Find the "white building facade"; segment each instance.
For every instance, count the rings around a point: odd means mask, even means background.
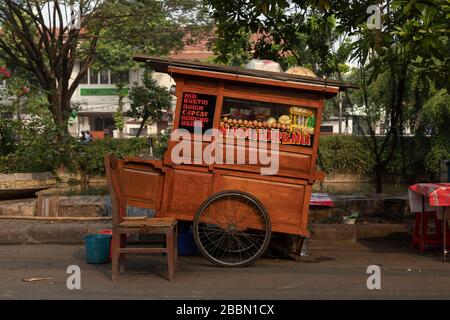
[[[118,94],[117,83],[125,83],[124,90],[127,94],[129,89],[136,82],[140,83],[144,72],[144,68],[136,68],[126,72],[116,73],[106,70],[95,71],[90,69],[83,78],[71,99],[72,105],[77,107],[78,110],[75,116],[69,120],[69,133],[74,136],[80,136],[82,131],[89,131],[92,137],[96,139],[107,137],[119,137],[119,132],[115,125],[114,115],[118,108]],[[130,102],[127,96],[123,101],[124,105],[123,109],[125,122],[123,130],[124,137],[135,137],[141,123],[140,119],[134,119],[127,116],[127,111],[130,111]],[[163,121],[146,126],[140,136],[154,135],[167,126],[167,118],[171,119],[169,111],[169,118],[167,113],[163,113]],[[159,85],[165,87],[169,90],[175,83],[173,79],[167,74],[154,72],[153,77]],[[74,79],[79,71],[79,66],[75,66],[71,79]],[[176,105],[176,97],[173,96],[172,107]]]

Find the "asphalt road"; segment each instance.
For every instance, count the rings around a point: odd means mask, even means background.
[[[266,299],[450,299],[450,262],[443,264],[440,250],[431,250],[425,254],[419,254],[417,250],[410,249],[407,242],[373,242],[359,243],[339,241],[334,243],[320,242],[310,243],[310,255],[297,262],[281,259],[261,259],[252,267],[237,269],[227,269],[214,267],[203,257],[181,257],[175,282],[169,283],[166,279],[166,268],[163,255],[132,255],[127,259],[126,272],[119,275],[119,281],[115,283],[110,280],[110,264],[100,265],[89,265],[84,262],[84,247],[79,245],[0,245],[0,299]],[[78,265],[81,269],[81,290],[69,290],[66,285],[67,276],[66,270],[69,265]],[[366,283],[369,276],[366,272],[369,265],[379,265],[381,269],[381,290],[368,290]],[[50,277],[54,279],[34,282],[23,282],[24,278]]]

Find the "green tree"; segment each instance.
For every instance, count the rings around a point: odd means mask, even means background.
[[[353,95],[345,91],[345,104],[350,110],[357,102],[366,109],[368,131],[364,139],[372,151],[375,161],[376,189],[381,193],[382,175],[398,147],[403,145],[402,138],[406,121],[419,120],[425,101],[433,96],[429,89],[434,86],[439,90],[448,87],[450,78],[448,29],[449,0],[395,0],[380,2],[381,24],[380,29],[370,29],[367,23],[370,14],[366,11],[373,1],[316,0],[306,1],[294,0],[290,1],[282,0],[221,1],[207,0],[217,22],[218,44],[215,49],[219,52],[218,61],[227,62],[235,56],[273,59],[279,61],[285,66],[296,64],[312,68],[316,74],[329,76],[335,73],[340,79],[344,79],[342,63],[352,59],[360,65],[359,71],[351,77],[361,88]],[[380,139],[375,136],[374,124],[383,114],[388,129],[385,136]],[[415,104],[410,104],[409,92],[424,93],[423,100],[415,98]],[[427,124],[421,121],[423,129],[427,128]],[[336,49],[339,40],[341,45]]]
[[[28,71],[46,95],[49,103],[48,107],[56,124],[60,125],[65,133],[67,129],[67,121],[71,112],[70,100],[81,79],[93,61],[97,44],[97,37],[99,33],[108,23],[107,19],[99,19],[102,14],[103,4],[99,1],[80,1],[79,8],[83,19],[79,28],[73,28],[63,21],[69,17],[66,8],[74,1],[51,1],[35,0],[31,1],[5,0],[0,3],[0,23],[2,30],[0,38],[0,58],[9,65]],[[92,38],[86,50],[79,50],[79,44],[82,37],[81,30],[87,31]],[[80,73],[71,81],[72,72],[76,61],[80,61]],[[94,28],[93,21],[98,21]]]
[[[92,68],[97,69],[108,69],[115,74],[121,74],[139,66],[131,59],[136,52],[152,55],[167,55],[172,51],[180,51],[186,42],[191,43],[197,41],[199,37],[209,30],[209,20],[205,13],[201,0],[169,0],[163,1],[145,0],[131,2],[123,1],[108,6],[108,15],[119,17],[120,23],[114,24],[101,31],[97,47],[97,53]],[[128,87],[128,79],[116,78],[116,84],[118,95],[118,106],[114,116],[115,124],[119,131],[119,137],[123,139],[124,115],[124,100],[126,94],[124,89]],[[136,19],[137,16],[151,13],[151,19]]]
[[[278,61],[285,68],[294,65],[300,65],[312,69],[319,76],[330,75],[335,71],[336,63],[332,47],[338,36],[336,32],[336,20],[333,15],[327,13],[314,1],[287,1],[283,0],[275,1],[265,1],[259,0],[243,1],[233,0],[229,1],[207,0],[206,2],[211,10],[214,19],[217,25],[217,39],[214,48],[218,55],[217,62],[233,64],[252,58],[268,59]]]
[[[59,131],[53,120],[52,116],[48,108],[48,101],[38,88],[33,87],[25,80],[20,77],[12,76],[8,78],[6,84],[0,92],[0,172],[15,172],[51,170],[54,169],[54,165],[59,163],[60,159],[58,156],[58,147],[55,143]],[[0,75],[0,81],[6,77]]]
[[[171,96],[167,89],[167,88],[159,86],[156,81],[152,77],[152,72],[147,69],[143,76],[142,84],[135,83],[133,87],[130,90],[129,95],[131,107],[130,115],[136,119],[141,119],[141,124],[135,137],[139,137],[145,124],[160,120],[162,115],[162,110],[168,110],[171,106]]]
[[[444,88],[436,92],[435,91],[433,96],[426,102],[420,115],[421,120],[427,128],[428,133],[432,136],[430,153],[425,157],[425,166],[435,179],[439,179],[440,169],[440,161],[444,159],[450,159],[450,96]]]
[[[365,108],[370,108],[374,101],[383,108],[387,122],[387,132],[380,143],[370,125],[368,142],[374,154],[377,192],[381,192],[382,180],[381,175],[392,158],[397,147],[403,148],[403,140],[404,126],[407,120],[408,110],[412,108],[408,103],[411,84],[415,81],[416,85],[428,88],[440,82],[440,87],[447,86],[448,82],[442,82],[443,76],[447,80],[449,76],[448,59],[448,25],[446,21],[449,10],[448,1],[437,0],[421,1],[407,1],[395,0],[384,3],[382,9],[381,29],[377,30],[368,29],[366,21],[368,16],[364,12],[364,6],[349,6],[349,10],[336,12],[336,16],[342,20],[342,30],[359,39],[352,44],[352,57],[360,61],[360,86]],[[384,95],[377,100],[371,91],[370,85],[383,81],[386,76]],[[416,111],[423,109],[423,103],[415,104]],[[425,98],[430,97],[430,91],[425,89]]]
[[[47,97],[50,111],[54,120],[63,130],[62,135],[67,134],[67,122],[72,112],[71,99],[81,80],[97,58],[101,59],[110,48],[106,43],[115,43],[116,47],[124,51],[123,57],[130,57],[130,52],[144,48],[146,53],[167,53],[173,49],[181,49],[183,44],[182,39],[183,29],[189,27],[187,16],[192,20],[200,15],[199,1],[191,0],[168,0],[164,1],[146,0],[125,1],[121,0],[84,0],[80,1],[68,0],[5,0],[0,2],[0,25],[2,29],[0,36],[0,57],[8,66],[20,68],[29,72]],[[78,10],[81,18],[74,24],[66,23],[71,19],[69,9],[72,4]],[[76,62],[80,66],[78,74],[72,78]],[[110,63],[111,57],[106,55],[106,60]],[[98,51],[103,50],[102,54]]]

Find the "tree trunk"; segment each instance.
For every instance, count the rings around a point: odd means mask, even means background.
[[[146,121],[147,121],[148,118],[144,118],[141,123],[136,135],[136,137],[140,137],[141,134]]]
[[[375,179],[376,193],[381,193],[382,191],[382,168],[378,166],[376,166],[375,169]]]
[[[63,134],[68,134],[68,127],[67,125],[71,110],[70,101],[71,97],[67,96],[62,97],[60,93],[56,89],[57,93],[49,93],[47,97],[50,104],[51,113],[55,124],[59,127]]]
[[[124,86],[122,83],[120,83],[116,85],[118,92],[118,108],[117,113],[119,114],[120,120],[118,124],[116,120],[116,127],[118,128],[119,132],[119,138],[122,139],[124,138],[124,132],[123,134],[124,125],[123,106],[123,101],[124,95],[122,91]]]
[[[53,120],[57,128],[57,133],[55,139],[56,139],[55,143],[62,154],[60,156],[59,170],[65,171],[67,165],[67,161],[70,161],[71,157],[67,152],[66,148],[63,147],[67,145],[67,139],[69,135],[68,130],[68,121],[71,108],[70,103],[70,97],[61,97],[60,89],[55,89],[54,93],[49,93],[47,97],[50,104],[50,108],[52,115]],[[56,88],[55,83],[54,86]]]
[[[118,102],[119,113],[121,114],[122,120],[123,122],[123,96],[119,94],[119,104]],[[119,130],[119,138],[122,139],[124,138],[124,134],[123,130],[124,128],[124,124],[122,124],[122,126],[118,128]],[[121,91],[121,88],[120,89]]]

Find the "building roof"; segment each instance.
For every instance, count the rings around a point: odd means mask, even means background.
[[[215,54],[209,49],[208,40],[207,38],[201,40],[194,44],[185,44],[182,50],[178,52],[173,52],[169,55],[171,59],[191,61],[195,61],[204,60],[212,57]]]
[[[135,61],[147,63],[151,68],[157,72],[161,72],[168,73],[170,67],[175,67],[200,71],[225,74],[230,74],[238,76],[244,76],[267,79],[305,84],[316,85],[328,87],[338,87],[341,91],[350,88],[357,88],[356,86],[348,83],[344,83],[338,80],[316,77],[312,77],[276,72],[248,69],[240,67],[234,67],[221,65],[217,65],[193,62],[187,62],[182,60],[172,59],[136,54],[133,59]]]

